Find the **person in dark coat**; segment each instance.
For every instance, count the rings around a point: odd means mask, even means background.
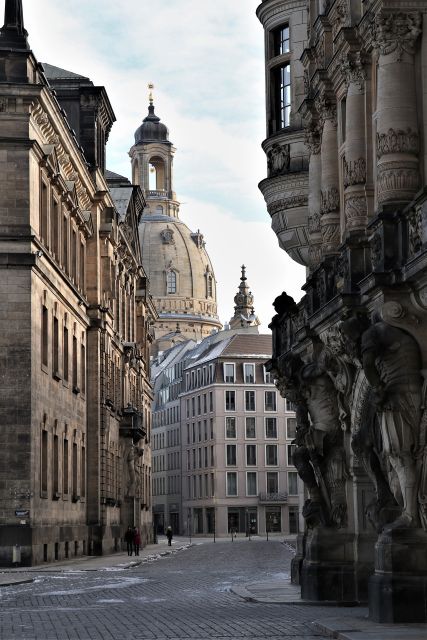
[[[171,546],[172,542],[173,534],[171,526],[168,526],[167,529],[166,534],[168,541],[168,546]]]
[[[127,546],[127,550],[128,556],[132,556],[134,545],[134,532],[131,526],[129,526],[125,534],[124,538]]]
[[[134,534],[133,541],[135,553],[136,556],[139,556],[139,551],[141,544],[141,536],[138,528],[134,528]]]

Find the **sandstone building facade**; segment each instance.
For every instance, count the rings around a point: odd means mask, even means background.
[[[293,579],[301,584],[303,599],[344,602],[369,600],[370,617],[381,622],[427,621],[427,528],[426,505],[427,472],[426,427],[426,245],[425,226],[426,204],[426,2],[322,0],[264,0],[256,12],[265,29],[267,96],[267,138],[263,145],[268,159],[268,177],[260,183],[278,240],[291,257],[308,268],[303,298],[298,304],[284,293],[275,300],[276,315],[273,320],[273,356],[270,365],[283,395],[297,405],[297,422],[295,464],[308,492],[303,511],[307,527],[299,542],[299,552],[293,566]]]
[[[152,339],[150,326],[158,318],[149,295],[138,237],[138,226],[145,203],[140,187],[119,181],[105,170],[105,146],[115,116],[104,88],[95,86],[88,78],[37,61],[29,46],[23,22],[22,1],[5,0],[5,23],[0,32],[0,225],[1,348],[0,352],[1,468],[0,563],[6,566],[12,562],[12,546],[20,545],[23,564],[32,564],[90,553],[118,550],[123,531],[130,523],[142,529],[145,539],[151,535],[150,412],[152,389],[149,380],[149,347]]]

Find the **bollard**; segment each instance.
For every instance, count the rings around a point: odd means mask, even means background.
[[[17,565],[21,563],[21,547],[17,544],[13,546],[13,556],[12,563],[17,566]]]

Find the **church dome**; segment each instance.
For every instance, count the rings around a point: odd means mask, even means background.
[[[221,328],[217,313],[217,304],[216,283],[211,261],[206,251],[203,235],[198,231],[194,234],[180,219],[162,215],[147,215],[142,218],[140,226],[140,239],[144,264],[150,283],[150,291],[161,320],[171,322],[171,328],[175,329],[175,323],[186,322],[204,323],[214,328]]]
[[[171,144],[169,141],[169,129],[161,122],[159,117],[155,113],[153,104],[149,104],[149,112],[147,116],[143,121],[142,125],[135,131],[135,145],[156,142]]]

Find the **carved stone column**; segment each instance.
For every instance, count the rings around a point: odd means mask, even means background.
[[[309,216],[308,220],[309,242],[309,266],[311,270],[315,269],[321,261],[322,257],[321,209],[321,157],[320,153],[321,149],[321,138],[320,131],[317,125],[312,124],[306,131],[305,143],[310,152],[309,175]]]
[[[368,209],[365,190],[366,178],[365,115],[365,75],[359,54],[356,58],[346,57],[343,61],[343,68],[348,88],[346,106],[346,133],[344,167],[344,177],[345,223],[347,231],[362,231],[366,229]]]
[[[317,102],[317,106],[323,126],[321,149],[321,217],[322,251],[324,256],[337,254],[340,241],[340,214],[339,177],[337,131],[337,118],[336,105],[324,93]]]
[[[375,24],[375,43],[379,53],[377,87],[377,162],[378,206],[390,203],[406,203],[411,201],[419,186],[419,135],[417,117],[414,55],[416,41],[421,31],[421,14],[415,13],[381,13],[377,16]]]

